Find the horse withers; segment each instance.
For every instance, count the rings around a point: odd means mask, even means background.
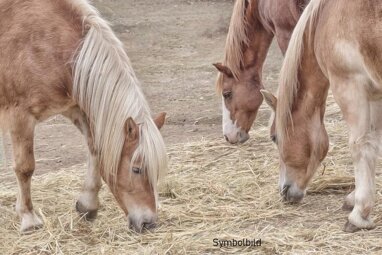
[[[21,232],[40,227],[43,223],[33,210],[31,195],[31,178],[35,168],[33,141],[35,125],[54,115],[61,114],[68,118],[76,125],[86,138],[89,150],[89,165],[82,191],[76,205],[77,210],[88,218],[95,217],[99,206],[98,193],[101,186],[101,177],[106,182],[128,219],[130,225],[137,231],[154,226],[157,216],[157,181],[164,173],[167,167],[167,157],[164,143],[159,130],[164,121],[164,113],[154,121],[150,114],[149,108],[122,44],[116,37],[107,23],[99,15],[97,11],[84,0],[63,0],[59,1],[47,0],[1,0],[0,8],[0,125],[3,130],[10,133],[13,150],[15,169],[19,187],[16,210],[21,220]]]
[[[263,87],[262,80],[262,70],[264,62],[273,38],[275,37],[283,55],[287,48],[293,29],[297,22],[308,0],[236,0],[230,24],[225,47],[225,54],[223,63],[219,63],[213,64],[219,72],[216,85],[219,93],[222,97],[222,120],[223,134],[226,140],[233,144],[245,142],[249,137],[248,133],[252,125],[256,118],[258,110],[263,101],[260,91]]]
[[[375,174],[376,162],[382,136],[382,0],[367,1],[361,0],[346,1],[312,0],[301,17],[292,36],[281,71],[278,98],[264,91],[265,100],[276,110],[271,132],[278,147],[280,158],[280,189],[284,199],[290,202],[300,202],[303,198],[307,187],[318,166],[327,154],[329,143],[323,120],[327,95],[330,86],[335,100],[338,104],[349,129],[349,143],[355,169],[355,190],[346,197],[343,209],[351,209],[344,230],[350,232],[375,227],[371,215],[375,199]]]

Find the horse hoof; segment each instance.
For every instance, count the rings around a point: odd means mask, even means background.
[[[342,206],[342,210],[347,211],[352,211],[354,207],[355,206],[350,204],[346,201],[345,200]]]
[[[27,234],[39,229],[43,227],[43,223],[39,217],[33,212],[31,213],[25,214],[22,218],[20,230],[23,234]]]
[[[97,216],[98,209],[93,210],[89,210],[84,207],[78,200],[76,203],[76,211],[87,221],[93,221]]]
[[[42,228],[43,226],[42,222],[41,224],[30,226],[25,228],[23,227],[20,232],[23,234],[29,234],[37,230]]]
[[[347,221],[344,227],[344,231],[349,233],[353,233],[358,231],[362,229],[354,225],[348,221]]]

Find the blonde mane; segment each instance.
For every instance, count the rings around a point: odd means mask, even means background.
[[[246,0],[236,0],[233,10],[233,13],[230,22],[229,30],[227,35],[225,47],[225,53],[223,63],[225,66],[229,67],[233,75],[237,80],[241,69],[243,63],[243,45],[248,45],[248,41],[247,30],[248,25],[245,13],[246,11]],[[217,89],[221,91],[222,83],[222,77],[223,77],[220,73],[218,74]],[[249,0],[248,5],[252,2]]]
[[[310,32],[317,19],[317,14],[322,4],[326,0],[311,0],[305,9],[298,22],[294,30],[288,46],[280,73],[277,108],[276,111],[276,128],[277,140],[280,145],[289,132],[287,128],[289,123],[293,126],[292,115],[292,109],[299,87],[299,82],[298,75],[304,48],[304,39],[305,31],[308,25]]]
[[[148,104],[143,94],[123,45],[113,32],[106,21],[102,19],[96,10],[84,0],[66,0],[69,4],[83,15],[83,24],[85,36],[74,58],[73,72],[74,76],[73,89],[73,97],[89,118],[93,133],[94,142],[102,168],[106,174],[107,182],[115,183],[120,160],[125,138],[124,128],[125,122],[131,116],[140,128],[140,137],[139,144],[133,156],[133,162],[138,156],[142,156],[143,166],[147,171],[149,180],[156,193],[157,181],[164,173],[167,168],[167,157],[164,143],[162,137],[151,116]]]

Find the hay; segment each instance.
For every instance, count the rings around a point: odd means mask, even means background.
[[[160,195],[161,205],[158,228],[144,234],[133,233],[127,229],[125,220],[108,189],[104,186],[100,194],[102,205],[97,219],[93,222],[86,222],[79,217],[73,207],[81,186],[85,165],[80,165],[33,178],[32,194],[36,211],[44,218],[45,228],[26,235],[19,234],[19,220],[14,211],[16,184],[10,173],[2,173],[0,192],[0,254],[188,254],[215,253],[302,254],[308,252],[327,254],[361,254],[382,252],[381,238],[382,230],[381,175],[377,179],[378,187],[377,201],[373,216],[378,227],[371,231],[363,231],[353,234],[343,233],[342,228],[348,213],[341,210],[343,198],[352,188],[354,184],[351,161],[346,143],[346,131],[337,112],[330,106],[327,124],[328,132],[331,136],[331,148],[327,158],[315,177],[303,203],[299,205],[287,205],[282,202],[277,191],[278,174],[277,149],[269,142],[267,126],[259,126],[252,133],[252,140],[243,146],[229,146],[221,140],[205,140],[184,144],[169,146],[170,166],[169,175],[161,186]],[[244,247],[219,248],[213,246],[213,238],[225,239],[262,238],[262,247]]]
[[[354,177],[346,176],[323,176],[313,181],[313,182],[310,186],[307,192],[309,194],[321,193],[322,194],[332,194],[337,193],[344,194],[350,193],[355,188]]]

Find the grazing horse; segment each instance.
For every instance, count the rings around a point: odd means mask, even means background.
[[[349,128],[349,143],[355,169],[355,190],[345,198],[344,209],[351,209],[344,231],[353,232],[359,229],[370,229],[375,227],[370,215],[375,202],[375,174],[376,162],[382,135],[382,0],[338,0],[334,1],[324,0],[312,0],[305,10],[293,33],[284,61],[280,76],[278,99],[264,91],[265,99],[276,111],[271,134],[276,141],[280,157],[280,190],[286,201],[299,202],[304,197],[306,188],[318,166],[328,152],[328,139],[323,120],[327,95],[329,86]]]
[[[36,124],[54,115],[61,114],[71,120],[86,138],[89,150],[89,165],[82,191],[76,204],[76,210],[90,218],[96,216],[99,205],[98,192],[101,186],[101,177],[106,182],[121,208],[127,216],[128,224],[137,231],[153,226],[157,217],[157,181],[167,168],[167,157],[164,143],[159,130],[164,120],[163,113],[155,123],[150,114],[149,108],[122,44],[112,31],[108,24],[86,0],[0,0],[0,125],[3,130],[10,133],[15,164],[14,168],[17,178],[19,189],[16,205],[16,210],[21,220],[21,232],[42,226],[42,222],[33,209],[31,197],[31,178],[35,168],[35,162],[33,148],[34,131]]]
[[[263,87],[262,80],[262,70],[265,59],[274,36],[276,37],[278,44],[283,54],[285,53],[293,30],[306,4],[307,0],[236,0],[225,45],[225,55],[223,63],[213,64],[219,72],[216,85],[218,91],[222,96],[222,120],[223,134],[226,140],[233,144],[245,142],[249,137],[248,133],[256,117],[259,108],[262,103],[263,99],[260,91]]]

